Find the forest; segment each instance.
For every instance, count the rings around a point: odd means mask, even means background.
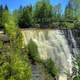
[[[78,34],[80,39],[80,0],[69,0],[65,9],[63,13],[61,4],[53,5],[51,5],[50,0],[38,0],[35,5],[22,6],[21,5],[19,9],[16,9],[12,12],[11,13],[7,5],[3,6],[4,5],[0,5],[0,32],[3,31],[3,33],[0,33],[0,80],[39,80],[37,79],[33,79],[32,69],[33,65],[39,66],[39,69],[42,70],[41,75],[44,74],[45,77],[46,78],[41,80],[58,80],[57,78],[60,72],[60,68],[56,65],[54,61],[51,60],[53,59],[42,60],[40,57],[37,44],[36,44],[35,40],[30,39],[30,40],[27,45],[24,45],[23,35],[22,34],[21,30],[29,28],[44,29],[49,29],[56,30],[54,29],[61,30],[59,29],[75,30],[79,30]],[[74,76],[73,80],[80,80],[80,55],[79,55],[76,60],[77,64],[79,68],[78,74],[75,74],[75,78]],[[46,39],[47,41],[48,36],[49,35],[45,34]],[[53,44],[50,43],[52,47],[52,45],[56,46],[57,45]],[[60,33],[58,36],[62,36]],[[65,38],[63,37],[59,37],[63,39]],[[55,37],[55,32],[54,35],[51,35]],[[57,40],[56,38],[55,40],[51,40],[53,41]],[[62,45],[59,46],[62,48]],[[70,79],[67,80],[71,80],[71,77]],[[43,37],[39,38],[42,39],[42,38]],[[58,48],[57,52],[59,50]],[[63,50],[62,50],[63,52],[65,51]],[[28,34],[28,36],[27,39],[29,36]],[[47,42],[46,43],[47,45]],[[57,44],[58,46],[58,43]]]
[[[22,28],[54,28],[65,29],[63,28],[72,29],[79,28],[80,24],[80,4],[79,6],[80,1],[78,0],[69,0],[69,1],[63,13],[62,10],[61,4],[58,4],[54,6],[52,5],[51,4],[49,0],[39,0],[41,1],[37,1],[37,2],[34,6],[30,5],[24,7],[20,6],[20,8],[13,11],[12,14],[10,12],[7,5],[4,8],[1,4],[0,7],[0,28],[5,28],[4,24],[6,23],[8,19],[10,20],[14,19],[15,24],[19,27]],[[12,17],[11,19],[9,18]]]

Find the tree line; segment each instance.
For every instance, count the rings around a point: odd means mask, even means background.
[[[21,5],[20,8],[16,10],[15,9],[11,15],[10,12],[7,6],[7,5],[3,8],[2,4],[1,6],[0,4],[0,28],[6,27],[5,26],[5,21],[6,23],[8,19],[11,19],[10,16],[13,17],[14,21],[18,27],[23,28],[35,28],[33,27],[38,28],[69,28],[71,29],[76,28],[80,28],[79,25],[80,27],[80,4],[79,6],[80,0],[69,0],[65,9],[64,13],[62,13],[62,9],[61,5],[62,6],[61,4],[57,4],[56,6],[51,5],[50,0],[39,0],[39,2],[38,0],[34,6],[31,5],[23,7]]]

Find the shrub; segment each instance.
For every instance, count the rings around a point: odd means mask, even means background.
[[[8,49],[10,50],[5,50],[5,52],[0,53],[0,80],[31,80],[32,76],[31,68],[28,61],[28,57],[27,56],[23,57],[22,55],[25,53],[23,51],[23,54],[19,54],[22,53],[21,48],[16,48],[16,50],[14,46],[10,48]],[[25,58],[27,59],[24,59]]]
[[[2,48],[3,47],[3,43],[0,39],[0,48]]]
[[[18,53],[14,51],[12,51],[16,53],[10,53],[10,51],[8,51],[10,56],[8,58],[7,56],[9,55],[1,54],[0,55],[0,80],[6,80],[4,79],[9,80],[31,80],[32,76],[31,68],[28,61],[25,61],[22,56]],[[27,58],[27,57],[26,56],[26,58]]]
[[[58,72],[58,69],[55,64],[51,59],[49,59],[43,64],[45,64],[45,68],[46,67],[48,72],[54,77],[58,74],[59,70]]]
[[[19,53],[21,53],[22,45],[23,45],[22,42],[22,34],[21,33],[16,26],[15,22],[14,21],[13,17],[10,16],[9,20],[6,22],[5,23],[5,31],[8,36],[10,40],[10,46],[9,44],[10,47],[6,49],[5,50],[4,54],[1,54],[0,61],[0,80],[31,80],[32,76],[31,68],[27,59],[29,58],[27,57],[24,58],[27,58],[25,62],[25,59],[22,59],[25,57],[21,56],[22,55],[25,53],[21,54]],[[4,45],[3,49],[5,47]]]
[[[66,22],[63,23],[63,28],[72,29],[74,28],[74,23]]]
[[[31,68],[28,63],[29,62],[23,61],[25,60],[21,58],[20,55],[16,54],[14,55],[12,55],[11,61],[12,73],[12,77],[16,80],[31,80],[31,75],[32,77],[31,73],[32,75],[31,71]]]
[[[76,78],[75,76],[73,80],[80,80],[80,76],[76,76]]]
[[[8,61],[9,61],[8,56],[6,56],[3,52],[1,53],[0,54],[0,80],[3,80],[8,79],[8,78],[10,74],[9,73],[10,69],[10,65]]]
[[[80,27],[80,22],[79,21],[75,21],[74,26],[75,29],[79,29]]]
[[[78,54],[76,58],[76,60],[78,67],[78,75],[77,73],[73,80],[80,80],[80,55]]]
[[[39,61],[40,59],[38,52],[38,48],[35,42],[31,40],[30,41],[28,44],[28,53],[31,59],[33,59],[35,61]]]

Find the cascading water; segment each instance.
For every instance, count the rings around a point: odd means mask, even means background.
[[[72,43],[74,48],[73,47],[73,52],[76,58],[76,55],[78,55],[78,50],[76,42],[73,35],[71,30],[69,30],[69,34],[71,35],[69,35],[71,38]]]
[[[26,46],[31,38],[36,44],[37,44],[39,53],[41,58],[44,60],[49,59],[47,58],[51,58],[60,69],[60,72],[58,80],[67,80],[67,74],[71,75],[72,73],[72,66],[73,68],[72,59],[72,53],[71,55],[70,51],[67,41],[65,37],[61,32],[60,30],[36,30],[32,29],[34,30],[23,30],[22,32],[24,39],[24,43]]]
[[[78,65],[76,61],[76,59],[79,53],[79,51],[77,47],[76,41],[71,30],[68,30],[70,35],[69,35],[71,39],[72,45],[73,43],[73,48],[72,48],[74,55],[74,60],[72,60],[76,63],[74,65],[76,69],[76,75],[78,75]],[[74,76],[75,76],[75,75],[74,74]]]

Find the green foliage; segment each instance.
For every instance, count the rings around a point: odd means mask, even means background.
[[[6,16],[10,19],[6,21],[5,24],[5,32],[8,36],[10,40],[10,45],[13,47],[17,48],[21,48],[22,46],[22,35],[19,29],[18,28],[17,26],[16,28],[16,24],[14,19],[13,16]],[[15,44],[16,42],[16,46]]]
[[[75,29],[79,29],[80,27],[80,21],[75,21],[74,26]]]
[[[7,48],[3,54],[2,53],[0,60],[1,58],[0,63],[0,78],[3,80],[31,80],[32,76],[31,68],[29,63],[28,58],[26,55],[25,57],[21,55],[25,53],[21,51],[22,49],[22,44],[23,46],[22,41],[22,35],[20,31],[16,26],[16,25],[12,16],[9,16],[9,19],[11,20],[5,21],[5,31],[8,36],[10,40],[10,46],[9,44],[10,48],[9,49]],[[5,54],[6,52],[6,56]],[[25,58],[27,59],[24,59]]]
[[[15,31],[15,33],[14,37],[10,38],[10,45],[14,50],[21,49],[23,46],[23,38],[22,34],[18,28],[16,33]]]
[[[10,65],[8,61],[9,60],[7,55],[4,53],[0,53],[0,76],[1,80],[4,80],[8,78],[9,74]]]
[[[0,39],[0,48],[2,48],[3,47],[3,43]]]
[[[35,61],[39,61],[40,59],[38,51],[38,48],[35,42],[31,40],[30,41],[28,44],[28,53],[31,58]]]
[[[13,76],[15,80],[19,79],[20,80],[30,80],[31,78],[31,73],[32,75],[31,71],[31,68],[28,63],[29,62],[24,61],[24,59],[22,59],[20,55],[19,56],[17,52],[16,54],[14,53],[15,54],[11,56],[11,62],[12,72],[12,76]],[[27,57],[26,56],[26,58],[27,58]]]
[[[3,7],[4,6],[0,5],[0,28],[4,27],[3,26],[2,18],[3,16]]]
[[[69,0],[68,5],[66,7],[65,12],[65,16],[68,21],[72,20],[77,19],[79,20],[80,12],[80,4],[79,6],[80,0]]]
[[[73,80],[80,80],[80,76],[76,76],[76,78],[75,76]]]
[[[66,22],[64,22],[64,28],[71,29],[75,28],[74,27],[74,23]]]
[[[77,64],[78,68],[78,72],[76,76],[75,76],[73,80],[80,80],[80,56],[79,53],[76,59]]]
[[[3,8],[2,4],[0,7],[0,26],[1,28],[6,26],[8,25],[12,26],[13,25],[15,26],[16,25],[22,28],[26,28],[39,27],[37,26],[35,25],[38,24],[42,27],[40,28],[42,28],[50,26],[49,28],[52,28],[50,27],[54,28],[56,27],[56,28],[60,27],[58,28],[66,28],[67,26],[68,30],[70,27],[71,29],[75,28],[79,28],[79,23],[76,24],[75,21],[80,22],[80,4],[79,6],[80,0],[69,0],[64,12],[62,16],[62,14],[61,7],[62,9],[61,4],[58,4],[54,6],[51,5],[50,0],[38,0],[35,6],[33,8],[31,4],[31,6],[21,7],[17,10],[14,11],[12,15],[10,13],[8,8],[6,4],[5,8]],[[59,23],[58,27],[54,26],[56,25],[52,24],[54,22]],[[13,19],[11,17],[11,16],[14,18],[14,22]],[[73,21],[72,23],[68,23],[72,21]],[[50,25],[51,23],[51,27]],[[73,26],[74,25],[76,26]],[[10,28],[11,30],[11,27]],[[13,27],[12,28],[13,30]]]
[[[22,80],[31,80],[31,76],[32,72],[31,74],[31,68],[28,62],[23,59],[20,55],[20,54],[15,51],[13,51],[13,53],[8,52],[10,51],[7,52],[11,54],[8,54],[10,55],[8,58],[8,55],[1,54],[0,55],[0,78],[2,78],[2,80],[6,80],[4,79],[9,80],[19,80],[17,79]],[[26,58],[28,58],[27,56]],[[15,52],[16,53],[14,53],[14,52]]]
[[[53,21],[56,21],[54,22],[59,21],[60,21],[61,17],[61,4],[59,4],[53,7]]]
[[[26,6],[28,7],[24,7],[23,10],[22,14],[19,19],[19,22],[18,23],[20,27],[26,27],[24,28],[31,26],[32,24],[32,6]]]
[[[52,5],[51,7],[49,0],[47,4],[47,0],[45,1],[46,0],[42,1],[39,1],[37,2],[33,13],[34,14],[33,18],[34,17],[36,23],[38,23],[42,24],[51,22],[52,18],[52,14],[53,16],[52,11]]]
[[[18,25],[18,24],[23,13],[23,9],[21,5],[19,9],[20,10],[15,10],[13,11],[13,15],[12,15],[14,18],[16,24]]]
[[[17,79],[13,79],[15,78],[11,76],[8,80],[15,80]]]
[[[18,48],[14,50],[15,47],[13,47],[9,48],[9,49],[2,53],[0,53],[0,78],[3,80],[19,80],[17,79],[22,80],[31,80],[32,76],[31,68],[29,62],[28,58],[27,53],[24,52],[24,50],[23,52],[21,48]],[[27,55],[24,55],[25,53]],[[22,55],[23,53],[23,57]]]
[[[18,28],[17,26],[16,28],[16,24],[14,18],[11,16],[9,16],[9,18],[8,22],[5,22],[5,32],[8,36],[10,40],[10,45],[13,47],[18,48],[22,48],[22,35],[19,29]],[[16,46],[15,44],[16,42]]]
[[[5,22],[5,31],[8,35],[10,38],[14,38],[15,37],[17,28],[15,24],[12,16],[7,17],[9,18],[8,22]]]
[[[24,54],[26,53],[21,49],[22,47],[22,35],[19,33],[15,39],[15,40],[16,41],[12,42],[11,53],[10,51],[11,55],[11,65],[10,63],[12,70],[12,74],[11,79],[19,80],[17,79],[22,80],[31,80],[32,75],[30,74],[32,74],[30,65],[29,64],[28,57],[26,56],[27,54],[27,52],[25,56]],[[20,44],[19,45],[19,43],[20,43]],[[22,54],[23,54],[23,55],[22,56]]]
[[[17,48],[22,48],[23,44],[23,37],[21,32],[18,28],[16,35],[16,41],[15,39],[16,43]]]
[[[80,13],[79,9],[80,9],[79,3],[80,1],[78,0],[69,0],[68,4],[65,9],[65,14],[64,12],[65,16],[65,20],[67,21],[66,24],[67,22],[66,26],[69,26],[68,29],[71,28],[79,28],[79,23],[78,25],[79,21],[79,17]],[[72,24],[68,22],[71,22],[72,20]],[[77,22],[77,23],[76,24],[76,22]],[[74,25],[74,26],[73,27],[73,25]],[[64,25],[64,27],[65,27],[65,26]]]
[[[46,67],[48,72],[54,77],[58,75],[59,71],[54,62],[50,59],[49,59],[43,64],[45,64],[45,68]]]
[[[72,3],[74,10],[74,15],[79,21],[80,19],[80,0],[71,0],[72,2]]]
[[[69,0],[68,4],[65,10],[65,16],[68,21],[71,20],[73,20],[73,9],[72,2],[73,1]]]
[[[53,23],[54,22],[59,23],[59,25],[57,24],[58,27],[56,28],[60,27],[58,28],[65,28],[67,27],[69,29],[78,28],[79,26],[80,25],[76,25],[78,27],[73,26],[76,24],[73,22],[76,20],[80,21],[79,20],[80,17],[79,16],[80,13],[79,12],[80,7],[79,4],[79,0],[69,0],[67,5],[65,9],[65,11],[62,16],[61,8],[61,4],[55,5],[57,6],[53,6],[50,4],[50,0],[39,0],[39,2],[38,0],[36,4],[32,9],[32,6],[28,6],[20,9],[18,11],[14,11],[17,13],[14,15],[17,15],[16,17],[19,18],[18,21],[17,21],[20,27],[26,27],[24,28],[28,27],[26,28],[36,27],[34,26],[31,25],[40,24],[41,26],[41,28],[47,27],[48,29],[49,24]],[[52,28],[55,28],[56,26],[52,24]],[[70,22],[73,21],[72,23]],[[37,27],[39,26],[35,26]],[[19,14],[19,17],[18,15]]]
[[[10,19],[8,18],[10,18],[10,14],[7,6],[5,6],[3,13],[2,19],[4,27],[6,22],[7,23],[8,23]]]

